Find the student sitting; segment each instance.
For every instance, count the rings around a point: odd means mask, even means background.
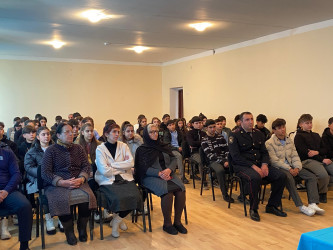
[[[136,134],[139,134],[142,138],[143,134],[143,130],[144,128],[147,124],[147,118],[144,117],[138,120],[139,124],[139,128],[136,130]]]
[[[167,123],[170,119],[170,115],[168,114],[164,114],[162,118],[162,123],[160,125],[160,129],[164,130],[162,131],[166,131],[168,130],[167,127]]]
[[[209,161],[209,165],[214,171],[218,180],[222,194],[224,200],[228,202],[234,202],[233,198],[229,196],[227,190],[228,190],[225,178],[225,168],[228,168],[229,166],[227,157],[229,152],[227,143],[224,137],[220,134],[216,134],[216,124],[214,120],[208,119],[206,122],[207,131],[207,135],[203,137],[201,144],[202,149],[203,149],[205,154]]]
[[[265,125],[267,122],[267,117],[265,115],[261,114],[259,114],[256,118],[256,123],[255,128],[259,130],[264,134],[266,142],[271,136],[271,132],[265,127]]]
[[[134,126],[134,128],[135,133],[139,127],[140,121],[141,119],[146,118],[145,115],[141,114],[137,117],[137,118],[138,123],[136,124],[134,124],[133,128]]]
[[[20,172],[14,153],[9,149],[5,149],[6,145],[0,142],[0,206],[0,210],[5,209],[9,210],[15,214],[17,214],[19,227],[19,232],[20,250],[24,250],[29,249],[28,243],[31,238],[31,234],[33,218],[32,213],[32,208],[30,203],[23,194],[17,191],[17,187],[21,181],[21,177]]]
[[[234,120],[236,124],[236,125],[232,130],[232,132],[234,132],[241,127],[241,123],[240,116],[239,114],[235,116]]]
[[[20,137],[22,134],[22,129],[23,129],[25,125],[25,121],[30,119],[27,117],[22,117],[20,120],[21,129],[20,129],[16,131],[15,130],[14,141],[18,146],[18,141]]]
[[[134,133],[134,128],[132,124],[131,124],[127,121],[126,121],[122,124],[121,129],[121,131],[119,139],[119,141],[121,141],[127,144],[129,148],[134,159],[135,161],[135,155],[137,148],[143,144],[143,140],[141,136],[139,135]]]
[[[218,118],[221,122],[222,120],[222,127],[223,133],[224,131],[227,135],[229,139],[229,137],[231,132],[232,132],[230,128],[226,127],[226,120],[225,116],[219,116]]]
[[[32,146],[29,150],[25,155],[24,160],[24,167],[26,172],[27,182],[26,184],[27,194],[33,195],[33,194],[38,192],[38,188],[37,171],[38,167],[42,165],[42,159],[45,151],[52,143],[50,134],[50,130],[46,127],[40,127],[37,131],[37,138],[34,142]],[[47,234],[53,235],[57,232],[54,225],[53,220],[48,210],[48,206],[45,206],[45,210],[46,230]]]
[[[302,167],[301,161],[297,153],[295,146],[290,138],[286,134],[286,123],[284,119],[276,119],[272,124],[272,129],[274,133],[271,138],[267,140],[265,144],[269,154],[271,163],[272,166],[278,168],[282,172],[286,174],[287,178],[286,186],[295,204],[303,214],[310,216],[314,215],[315,213],[322,214],[326,211],[318,207],[316,203],[319,203],[319,195],[317,185],[317,178],[315,174],[308,170]],[[301,199],[297,191],[295,180],[294,178],[298,176],[306,182],[306,186],[309,206],[307,207],[303,204]]]
[[[100,186],[100,190],[105,196],[107,203],[107,209],[114,212],[113,218],[110,224],[112,228],[112,237],[119,238],[119,228],[123,230],[127,230],[127,226],[123,220],[132,210],[141,209],[141,195],[134,181],[132,170],[134,166],[134,160],[128,147],[125,143],[118,141],[120,128],[117,124],[111,124],[104,127],[103,132],[107,139],[107,141],[96,148],[96,160],[97,170],[95,176],[95,180]]]
[[[194,116],[191,120],[191,122],[193,129],[188,132],[186,136],[189,147],[190,145],[191,158],[198,163],[199,167],[200,174],[202,175],[202,167],[203,167],[201,162],[199,153],[199,149],[201,146],[201,142],[203,137],[206,136],[206,133],[202,131],[202,121],[198,116]],[[194,178],[200,180],[202,179],[197,176],[197,175],[193,175],[195,176],[190,178]]]
[[[117,123],[114,121],[116,120],[110,119],[105,122],[105,126],[108,125]],[[106,142],[107,140],[107,139],[103,133],[98,140],[101,142]]]
[[[316,133],[311,131],[312,127],[312,123],[313,117],[309,114],[303,114],[299,120],[299,125],[301,129],[297,131],[294,141],[297,151],[302,162],[304,168],[310,171],[316,175],[318,179],[319,191],[319,201],[322,203],[327,203],[327,195],[329,179],[328,173],[333,176],[333,165],[331,160],[326,157],[326,150],[322,145],[320,136]]]
[[[228,140],[228,136],[227,133],[223,131],[223,121],[219,119],[216,119],[215,121],[216,131],[215,129],[216,134],[223,136],[227,143]]]
[[[167,127],[168,131],[165,131],[163,139],[163,142],[168,145],[171,149],[174,156],[176,157],[177,161],[177,165],[179,170],[179,174],[184,184],[188,184],[189,182],[186,178],[185,176],[184,169],[182,153],[182,146],[181,148],[182,142],[182,135],[177,132],[175,128],[175,121],[170,119],[167,123]]]
[[[24,140],[20,145],[18,149],[18,153],[20,162],[20,168],[22,176],[24,176],[24,171],[25,173],[24,166],[24,159],[25,155],[32,146],[33,141],[34,141],[36,136],[36,132],[35,128],[29,125],[27,126],[25,126],[22,131],[22,135],[24,139]]]
[[[333,159],[333,117],[331,117],[328,121],[328,126],[324,131],[322,135],[322,140],[323,144],[327,151],[327,156],[329,159]],[[332,175],[331,178],[332,180]],[[330,182],[332,182],[331,180]]]
[[[3,143],[8,145],[14,153],[15,154],[17,155],[18,151],[17,146],[15,143],[10,140],[8,140],[8,139],[4,133],[5,133],[4,130],[5,132],[4,128],[5,126],[3,122],[0,122],[0,142],[4,142]]]
[[[14,125],[17,124],[15,123],[20,121],[20,117],[15,117],[13,120],[13,127],[11,127],[7,129],[7,133],[6,134],[8,139],[12,141],[13,141],[15,140],[11,138],[12,133],[13,131],[15,135],[15,129]]]

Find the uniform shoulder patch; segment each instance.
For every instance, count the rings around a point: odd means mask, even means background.
[[[229,138],[229,144],[232,144],[234,142],[234,138],[235,137],[231,136]]]

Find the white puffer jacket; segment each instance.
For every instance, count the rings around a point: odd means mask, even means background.
[[[288,170],[292,167],[293,168],[298,168],[300,171],[302,168],[302,164],[297,152],[294,143],[287,135],[285,145],[283,146],[278,138],[273,134],[271,138],[267,140],[265,144],[269,154],[272,166],[283,169]]]

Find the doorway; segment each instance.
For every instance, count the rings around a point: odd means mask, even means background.
[[[175,88],[170,88],[170,116],[173,118],[183,118],[184,116],[184,108],[183,93],[183,89],[182,87],[179,87]]]

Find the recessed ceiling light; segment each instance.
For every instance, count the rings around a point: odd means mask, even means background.
[[[189,24],[189,26],[197,30],[198,31],[204,31],[207,27],[211,27],[212,25],[212,23],[206,22],[200,22],[202,23],[197,23]]]
[[[151,49],[149,47],[141,46],[135,46],[131,48],[127,48],[130,50],[132,50],[136,52],[137,53],[141,53],[146,50]]]
[[[98,22],[103,19],[109,19],[113,17],[113,15],[108,15],[104,13],[103,12],[102,10],[92,9],[90,10],[88,10],[81,13],[81,17],[82,16],[89,19],[90,22],[94,23]]]
[[[67,43],[57,40],[53,40],[48,42],[47,43],[47,44],[52,45],[55,49],[59,49],[60,48]]]

